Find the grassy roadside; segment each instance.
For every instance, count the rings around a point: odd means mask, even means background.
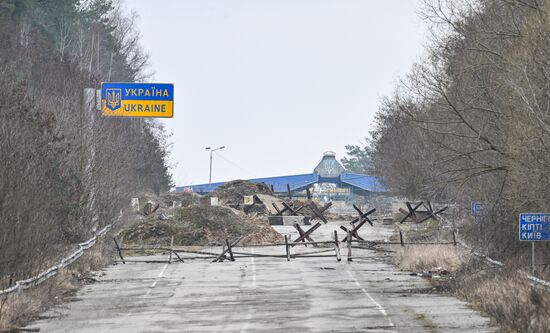
[[[490,267],[485,263],[478,260],[467,250],[459,246],[446,245],[418,246],[411,245],[397,248],[393,258],[395,263],[402,269],[415,272],[448,271],[449,273],[444,279],[437,275],[430,280],[438,290],[449,293],[467,301],[475,308],[484,311],[498,323],[502,332],[525,332],[542,333],[550,331],[550,293],[532,287],[516,270]]]
[[[20,292],[16,292],[0,298],[0,332],[15,332],[20,327],[37,318],[37,316],[60,302],[66,297],[73,295],[80,287],[90,281],[90,272],[100,269],[108,265],[113,254],[113,248],[109,241],[108,235],[98,241],[95,246],[86,251],[78,260],[67,267],[62,269],[58,274],[39,285]]]

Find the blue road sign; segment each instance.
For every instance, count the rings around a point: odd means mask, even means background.
[[[550,214],[540,213],[521,213],[519,217],[519,241],[546,241],[550,240]]]
[[[489,216],[492,215],[493,209],[493,204],[482,203],[474,201],[472,201],[471,204],[471,214],[474,218],[474,224],[478,224],[488,219]]]
[[[480,215],[481,208],[481,204],[477,202],[473,201],[471,203],[471,215],[474,216]]]

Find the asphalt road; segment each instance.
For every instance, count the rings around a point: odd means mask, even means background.
[[[342,262],[336,262],[335,257],[309,258],[295,258],[289,262],[284,258],[240,258],[234,262],[212,263],[208,260],[188,260],[184,263],[162,264],[134,263],[112,265],[105,270],[98,282],[84,286],[76,296],[45,314],[46,319],[34,322],[30,327],[39,328],[43,332],[301,332],[493,332],[489,319],[456,298],[420,292],[410,293],[430,287],[427,281],[398,270],[380,252],[354,249],[353,256],[361,256],[348,263],[346,259],[347,250],[342,251]],[[383,239],[391,233],[391,228],[379,225],[362,233],[368,239]],[[311,235],[317,240],[328,240],[337,223],[330,223]],[[284,247],[274,248],[255,248],[253,252],[284,254]],[[277,227],[280,232],[296,235],[291,227]],[[317,250],[293,248],[292,253]]]

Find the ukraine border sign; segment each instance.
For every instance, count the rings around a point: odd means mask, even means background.
[[[521,213],[519,217],[519,241],[546,241],[550,240],[550,214],[538,213]]]
[[[167,118],[173,117],[173,104],[174,88],[173,84],[159,83],[152,84],[144,83],[111,83],[105,82],[101,84],[101,112],[103,116],[126,117],[144,117]]]

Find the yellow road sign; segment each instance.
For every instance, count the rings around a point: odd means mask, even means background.
[[[159,83],[154,84],[142,83],[111,83],[105,82],[101,84],[101,111],[103,116],[128,117],[144,117],[167,118],[173,117],[173,110],[174,88],[173,84]]]

